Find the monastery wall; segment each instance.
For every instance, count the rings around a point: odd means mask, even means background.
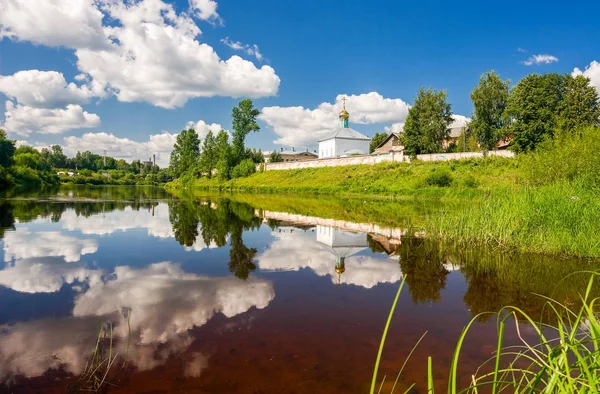
[[[264,171],[273,170],[285,170],[309,168],[334,167],[356,165],[372,165],[384,162],[410,162],[410,158],[401,152],[390,152],[392,153],[381,155],[364,155],[339,158],[327,158],[297,162],[264,163]],[[417,155],[417,159],[423,161],[440,161],[457,160],[483,157],[483,152],[461,152],[459,153],[445,153]],[[488,156],[508,157],[506,158],[514,157],[513,151],[503,150],[501,151],[492,151],[488,152]],[[260,171],[260,163],[256,169]]]

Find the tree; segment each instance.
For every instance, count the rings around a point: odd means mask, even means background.
[[[471,94],[471,99],[474,106],[474,112],[469,127],[477,139],[481,147],[486,150],[492,150],[501,138],[501,132],[503,124],[503,114],[508,102],[510,81],[503,81],[498,74],[493,71],[489,71],[481,76],[478,85],[473,90]]]
[[[245,157],[250,159],[256,164],[264,163],[264,157],[263,153],[261,149],[257,150],[254,148],[250,149],[249,147],[246,151]]]
[[[570,75],[551,73],[542,75],[531,74],[520,80],[510,93],[503,120],[506,134],[514,137],[512,146],[516,152],[525,152],[534,150],[538,144],[548,138],[552,138],[557,127],[558,112],[565,95]]]
[[[225,180],[229,179],[231,167],[232,167],[232,149],[230,146],[228,141],[229,137],[227,133],[223,129],[217,134],[216,141],[216,152],[217,162],[216,167],[218,176],[220,180]]]
[[[283,159],[280,153],[276,150],[275,150],[270,154],[269,158],[269,162],[273,163],[282,162],[283,162]]]
[[[212,131],[209,131],[205,138],[200,156],[199,166],[201,173],[205,173],[208,178],[212,177],[212,173],[216,166],[218,157],[217,156],[217,150],[216,141]]]
[[[451,109],[451,105],[446,100],[448,94],[444,91],[436,91],[430,88],[427,89],[421,88],[418,93],[417,97],[413,106],[410,110],[404,128],[404,137],[405,151],[408,155],[413,156],[424,153],[434,153],[443,151],[443,141],[449,138],[449,125],[453,121]]]
[[[382,132],[380,133],[376,133],[373,137],[370,143],[370,153],[373,153],[376,148],[388,138],[389,134],[387,133]]]
[[[0,166],[8,167],[12,164],[13,160],[13,156],[16,149],[15,145],[15,141],[9,140],[7,138],[6,132],[0,128]]]
[[[67,156],[63,152],[61,145],[53,145],[50,150],[46,148],[42,149],[42,155],[49,165],[55,168],[66,168],[67,166],[68,160]]]
[[[189,129],[187,130],[183,130],[177,137],[171,154],[169,167],[174,177],[178,178],[190,169],[195,169],[200,152],[200,140],[197,133],[194,129]],[[141,164],[137,172],[139,173],[141,166]]]
[[[600,126],[600,103],[598,94],[595,88],[590,85],[590,79],[582,75],[568,78],[563,99],[559,106],[557,125],[558,131],[563,132],[569,132],[582,127],[591,126]]]
[[[245,137],[251,132],[256,132],[260,130],[260,128],[256,121],[257,116],[261,113],[259,110],[253,107],[253,102],[249,99],[244,99],[238,103],[238,106],[233,108],[232,113],[233,139],[232,143],[233,145],[232,159],[233,157],[233,165],[236,165],[244,159],[245,147]]]

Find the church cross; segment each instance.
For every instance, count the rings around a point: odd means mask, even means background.
[[[342,98],[343,103],[343,107],[345,110],[346,106],[345,108],[347,98],[345,96]]]

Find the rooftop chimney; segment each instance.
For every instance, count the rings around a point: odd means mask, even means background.
[[[152,159],[153,163],[153,166],[157,165],[156,164],[156,157],[155,156],[157,155],[153,154],[153,161]]]

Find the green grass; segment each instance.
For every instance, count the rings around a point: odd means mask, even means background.
[[[168,184],[168,188],[194,188],[206,190],[224,190],[269,193],[291,193],[326,194],[340,196],[367,196],[371,195],[399,197],[448,198],[463,199],[480,197],[492,190],[517,188],[518,175],[518,163],[513,159],[490,157],[488,158],[446,162],[383,163],[371,166],[365,165],[260,172],[245,178],[239,178],[224,182],[213,179],[202,178],[194,180],[191,184],[185,184],[175,181]]]
[[[600,299],[593,296],[594,280],[598,273],[590,272],[591,277],[586,288],[581,291],[579,308],[575,309],[554,299],[540,296],[545,300],[544,307],[551,317],[550,323],[532,318],[528,313],[515,306],[508,306],[497,312],[498,330],[496,352],[482,365],[474,371],[465,372],[471,377],[469,384],[463,387],[459,383],[459,371],[460,357],[469,331],[479,316],[474,317],[466,326],[458,339],[450,366],[447,390],[448,394],[489,392],[495,393],[597,393],[600,389],[600,324],[597,310]],[[404,281],[403,280],[398,291],[385,326],[376,360],[370,393],[381,392],[384,377],[378,391],[376,389],[379,362],[382,356],[387,333]],[[433,356],[428,357],[427,393],[434,394],[434,377]],[[506,329],[513,324],[518,340],[517,345],[505,346]],[[397,381],[414,350],[413,348],[398,373]],[[523,335],[523,329],[526,325],[534,334]],[[405,392],[409,392],[415,386],[414,382]],[[394,393],[395,383],[390,392]]]

